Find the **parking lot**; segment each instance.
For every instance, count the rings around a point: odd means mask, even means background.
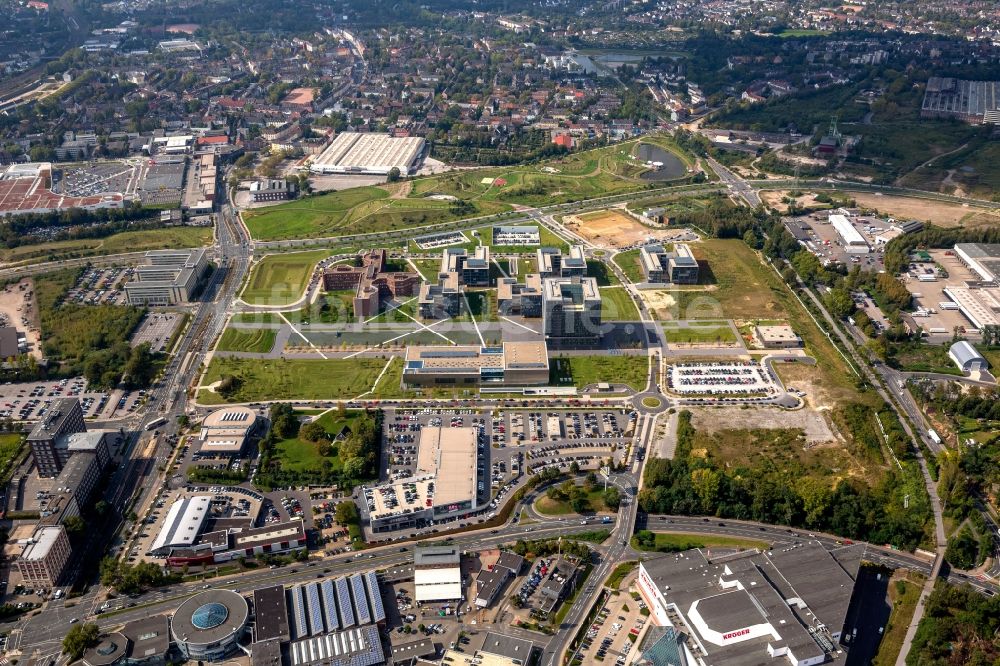
[[[133,335],[130,343],[134,347],[144,343],[149,343],[151,351],[155,353],[166,351],[167,344],[184,319],[182,313],[164,312],[150,312],[145,316]]]
[[[688,395],[702,394],[715,395],[735,394],[740,395],[752,394],[757,395],[775,393],[778,389],[776,379],[763,363],[751,362],[727,362],[723,363],[700,363],[671,365],[668,372],[668,386],[671,392]]]
[[[66,167],[61,170],[60,177],[53,179],[53,191],[63,193],[69,196],[86,197],[112,192],[130,193],[135,190],[136,169],[125,162],[102,162]]]
[[[644,604],[630,588],[637,575],[633,572],[626,576],[619,587],[620,592],[611,593],[588,628],[578,653],[583,664],[596,664],[622,666],[627,662],[649,623],[649,613]]]
[[[115,304],[122,305],[127,302],[123,285],[130,280],[134,271],[132,266],[126,267],[102,268],[92,268],[83,273],[74,286],[66,293],[65,301],[91,305],[100,304]]]
[[[75,397],[80,399],[85,418],[108,419],[125,416],[137,409],[145,395],[145,391],[131,392],[116,389],[110,392],[87,392],[87,381],[82,377],[14,384],[9,383],[0,386],[0,417],[24,421],[33,421],[41,419],[52,405],[53,400],[66,397]]]
[[[795,217],[795,221],[806,225],[805,232],[810,239],[804,241],[807,248],[825,264],[836,262],[842,263],[848,266],[859,265],[862,270],[881,270],[883,262],[882,251],[883,246],[878,244],[876,240],[877,235],[889,229],[888,221],[869,216],[853,216],[849,218],[873,250],[866,254],[858,254],[848,253],[843,246],[843,240],[829,221],[830,211],[822,211],[808,215]]]
[[[949,250],[934,250],[929,253],[930,261],[913,261],[907,265],[907,271],[899,277],[913,297],[913,318],[924,330],[932,340],[940,342],[951,337],[956,327],[967,329],[970,333],[976,330],[958,309],[943,309],[940,304],[952,301],[950,297],[944,293],[944,288],[949,285],[962,285],[965,281],[977,282],[980,278],[969,269]]]

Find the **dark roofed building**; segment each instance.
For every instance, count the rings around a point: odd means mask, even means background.
[[[277,639],[273,639],[260,642],[255,642],[251,647],[250,666],[282,666],[282,658],[281,641]]]
[[[517,664],[528,664],[533,646],[532,641],[492,632],[488,632],[480,652],[499,656],[510,660]]]
[[[253,594],[253,614],[255,619],[254,642],[258,643],[277,639],[288,641],[290,637],[287,608],[284,587],[280,585],[256,589]]]
[[[523,558],[515,553],[504,551],[490,570],[479,572],[476,583],[476,598],[475,603],[477,607],[484,608],[493,603],[509,582],[519,574],[523,563]]]

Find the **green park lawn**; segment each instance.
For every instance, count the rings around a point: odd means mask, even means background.
[[[229,398],[204,390],[199,393],[199,400],[206,403],[239,402],[252,402],[262,400],[275,400],[350,399],[370,390],[386,363],[385,359],[365,358],[339,359],[247,359],[214,357],[209,366],[202,384],[209,385],[227,376],[235,376],[239,381],[239,385]]]
[[[276,340],[277,330],[270,328],[247,329],[243,328],[227,327],[222,336],[217,347],[218,351],[262,353],[270,352],[274,346]]]
[[[587,259],[587,276],[595,278],[599,286],[617,286],[621,283],[615,272],[608,267],[606,263],[598,259]]]
[[[253,266],[246,286],[240,297],[249,304],[282,306],[290,304],[301,298],[307,286],[313,270],[319,261],[329,256],[329,250],[311,250],[309,251],[267,255]]]
[[[639,263],[640,249],[635,249],[617,253],[612,259],[615,263],[622,271],[630,282],[635,283],[640,283],[645,282],[645,276]]]
[[[16,433],[5,433],[0,435],[0,481],[6,482],[10,477],[13,472],[15,464],[20,456],[24,439],[23,435]]]
[[[730,325],[725,323],[697,322],[691,321],[684,325],[674,322],[664,322],[663,327],[665,338],[668,343],[731,343],[736,342],[736,337]]]
[[[86,238],[56,241],[49,241],[39,244],[24,245],[0,250],[0,261],[7,263],[50,261],[71,257],[92,256],[144,251],[156,249],[171,249],[207,246],[212,240],[212,227],[175,226],[162,228],[120,232],[104,238]]]
[[[629,385],[633,390],[640,391],[646,387],[648,372],[648,358],[644,355],[594,355],[592,356],[574,356],[550,358],[550,384],[557,386],[575,386],[581,388],[585,386],[602,382],[621,383]]]
[[[568,501],[552,499],[543,494],[535,503],[535,510],[542,515],[550,515],[559,516],[579,513],[574,510]],[[603,497],[603,485],[597,484],[590,492],[586,493],[588,508],[584,513],[606,513],[611,511],[605,504]]]
[[[631,296],[623,286],[600,288],[602,304],[602,321],[640,321],[640,315],[637,307]]]
[[[318,443],[295,438],[280,440],[276,445],[276,458],[281,461],[282,469],[294,472],[318,470],[323,461],[329,461],[334,471],[341,469],[343,463],[337,455],[324,456],[320,455]],[[319,418],[318,422],[331,438],[337,435],[344,427],[351,428],[360,416],[358,412],[348,413],[342,417],[338,415],[336,411],[332,411]],[[336,441],[332,445],[336,449]]]

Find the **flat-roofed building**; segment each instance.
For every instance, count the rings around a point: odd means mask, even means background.
[[[257,428],[257,415],[255,411],[246,407],[235,406],[221,409],[211,413],[203,420],[199,435],[199,452],[204,455],[215,456],[229,456],[241,454],[248,440]]]
[[[39,476],[44,477],[56,477],[69,457],[69,453],[59,446],[60,440],[69,435],[86,431],[82,407],[77,398],[59,398],[53,403],[40,421],[35,424],[27,438]]]
[[[427,319],[435,319],[458,316],[461,311],[461,297],[458,274],[453,272],[440,274],[436,283],[425,282],[420,285],[418,297],[418,309],[421,317]]]
[[[954,246],[955,255],[965,266],[978,275],[983,282],[997,283],[1000,276],[1000,244],[994,243],[959,243]]]
[[[557,340],[593,340],[600,336],[601,320],[601,296],[596,280],[591,277],[575,277],[571,278],[544,278],[543,283],[543,328],[546,339]]]
[[[688,663],[761,664],[785,660],[793,666],[816,665],[836,656],[865,546],[856,544],[828,551],[814,540],[794,547],[762,552],[756,550],[713,558],[699,549],[652,558],[640,563],[636,586],[651,613],[650,619],[656,626],[672,627],[680,638],[679,646]]]
[[[848,217],[842,214],[830,214],[829,221],[840,237],[844,248],[847,253],[854,254],[864,254],[868,253],[870,249],[868,243]]]
[[[38,527],[15,563],[16,568],[25,583],[47,587],[54,587],[59,584],[72,553],[72,549],[65,528],[61,525]]]
[[[944,292],[957,306],[959,310],[977,330],[981,330],[985,327],[1000,325],[1000,288],[983,286],[961,286],[949,285],[944,288]]]
[[[524,283],[519,283],[515,277],[500,277],[497,281],[497,307],[500,314],[506,316],[520,316],[534,318],[542,316],[542,279],[540,274],[536,273],[524,275]]]
[[[423,546],[419,545],[414,548],[414,598],[419,603],[459,600],[463,598],[460,549],[456,546]]]
[[[157,250],[146,252],[144,264],[137,267],[134,273],[134,279],[126,283],[125,290],[130,305],[161,306],[189,302],[193,299],[206,272],[208,265],[205,247],[192,250]]]
[[[476,583],[476,598],[475,603],[478,608],[485,608],[492,604],[501,594],[508,583],[519,575],[524,563],[523,557],[508,551],[503,551],[491,569],[478,572]]]
[[[275,639],[285,641],[290,639],[289,621],[284,588],[281,584],[257,589],[253,591],[254,643]]]
[[[647,283],[697,284],[699,275],[699,266],[688,245],[684,244],[676,244],[670,252],[662,244],[649,244],[640,248],[639,261]]]
[[[283,179],[267,179],[260,181],[253,181],[250,186],[249,191],[251,201],[255,203],[275,201],[283,201],[293,198],[296,190],[293,184]]]
[[[788,325],[759,325],[755,327],[755,333],[764,348],[772,349],[798,348],[803,346],[803,341],[794,331],[792,327]]]
[[[67,493],[73,496],[79,507],[88,507],[103,474],[103,469],[99,463],[97,455],[91,452],[85,452],[71,457],[56,478],[52,493]]]
[[[393,137],[383,134],[348,132],[342,132],[320,154],[309,167],[312,172],[320,174],[364,174],[387,175],[395,168],[401,175],[408,175],[416,171],[424,155],[425,141],[422,137]]]
[[[478,479],[477,470],[479,434],[475,428],[462,427],[456,428],[426,427],[420,430],[415,475],[395,482],[363,488],[364,503],[362,514],[374,532],[386,532],[399,529],[424,526],[441,517],[472,510],[478,506]]]
[[[290,643],[288,650],[289,666],[310,666],[314,664],[325,666],[380,666],[386,661],[377,625],[368,625],[325,634]]]
[[[546,384],[549,379],[549,369],[547,348],[544,341],[526,341],[522,342],[503,342],[501,347],[461,346],[408,346],[404,360],[403,383],[410,386],[472,385],[497,385],[522,386]]]
[[[543,277],[562,277],[585,276],[587,271],[586,256],[583,246],[574,245],[569,248],[568,254],[563,255],[559,249],[551,247],[543,247],[536,250],[536,259],[539,274]]]
[[[243,557],[251,558],[264,554],[278,554],[305,549],[307,545],[307,539],[303,521],[298,519],[274,523],[258,527],[229,532],[229,550],[216,555],[216,561],[226,561]]]
[[[523,666],[530,661],[533,644],[530,640],[492,632],[488,632],[484,640],[483,646],[476,654],[476,658],[481,661],[482,666]]]
[[[442,253],[442,258],[438,276],[453,273],[458,274],[458,284],[470,286],[490,286],[489,276],[491,259],[489,246],[479,245],[471,255],[463,248],[445,248]]]

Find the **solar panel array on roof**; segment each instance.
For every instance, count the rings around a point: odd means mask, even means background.
[[[317,583],[313,582],[306,585],[304,589],[308,610],[309,631],[310,635],[316,635],[324,632],[323,613],[320,603],[319,587]]]
[[[384,662],[385,658],[376,626],[367,626],[292,643],[289,652],[292,665],[297,666],[321,662],[329,666],[373,666]]]
[[[322,598],[325,612],[325,619],[327,632],[332,632],[339,629],[339,622],[336,605],[336,597],[333,579],[324,579],[320,585]]]
[[[359,625],[371,624],[371,617],[366,596],[364,580],[360,574],[356,574],[350,577],[350,582],[353,594],[354,606],[356,618]]]
[[[349,591],[349,585],[346,578],[340,578],[336,580],[337,603],[341,616],[341,627],[346,628],[356,625],[355,618]]]
[[[299,587],[293,587],[288,590],[291,597],[291,604],[293,620],[292,625],[292,636],[297,639],[302,638],[308,635],[306,612],[305,606],[302,595],[302,589]]]
[[[373,570],[364,575],[368,593],[368,601],[369,599],[372,615],[372,621],[376,623],[383,622],[386,618],[385,612],[381,596],[377,575]]]

